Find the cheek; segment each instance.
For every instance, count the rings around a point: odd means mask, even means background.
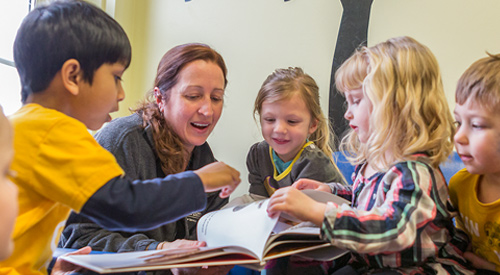
[[[217,122],[220,118],[222,114],[223,108],[222,103],[221,106],[218,106],[214,107],[214,123],[218,123]]]
[[[264,137],[268,136],[272,133],[273,129],[271,125],[267,124],[261,124],[261,130],[262,134]]]

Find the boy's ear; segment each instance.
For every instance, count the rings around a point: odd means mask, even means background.
[[[61,69],[61,73],[62,81],[64,86],[71,94],[75,95],[79,95],[79,84],[82,80],[82,73],[81,69],[80,64],[76,59],[68,59],[63,65]]]

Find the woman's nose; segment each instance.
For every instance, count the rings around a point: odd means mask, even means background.
[[[214,113],[212,103],[210,99],[202,101],[202,104],[199,109],[199,113],[207,117],[211,117],[213,114]]]

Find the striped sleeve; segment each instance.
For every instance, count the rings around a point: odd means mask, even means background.
[[[360,203],[351,207],[343,206],[338,208],[330,206],[325,213],[325,219],[322,226],[323,237],[329,240],[335,245],[349,249],[361,254],[385,252],[385,253],[398,252],[409,249],[417,243],[418,232],[434,219],[438,210],[432,196],[434,185],[434,176],[431,169],[426,165],[418,162],[408,161],[392,167],[383,177],[381,184],[376,184],[377,188],[373,188],[370,198],[376,201],[372,203]],[[413,256],[420,255],[417,251]]]

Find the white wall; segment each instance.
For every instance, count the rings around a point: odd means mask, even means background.
[[[325,114],[328,107],[328,91],[332,61],[342,10],[340,0],[292,0],[288,2],[280,0],[194,0],[187,2],[180,0],[161,0],[125,1],[117,1],[116,18],[122,24],[132,40],[133,54],[132,66],[124,76],[128,99],[122,106],[122,110],[132,105],[151,87],[158,61],[167,50],[176,45],[189,42],[202,42],[210,45],[222,54],[227,64],[229,84],[226,91],[225,106],[222,117],[209,140],[217,158],[235,167],[241,172],[242,183],[235,195],[246,193],[248,189],[245,162],[247,151],[252,144],[262,139],[258,128],[252,117],[253,102],[260,86],[268,74],[278,67],[300,66],[316,80],[319,85]],[[454,87],[459,76],[472,61],[485,55],[485,51],[500,52],[500,17],[496,14],[500,7],[500,1],[494,0],[470,1],[460,0],[375,0],[372,7],[368,43],[372,45],[394,36],[409,35],[427,45],[436,55],[442,69],[446,92],[450,105],[454,102]],[[119,115],[127,115],[123,110]]]

